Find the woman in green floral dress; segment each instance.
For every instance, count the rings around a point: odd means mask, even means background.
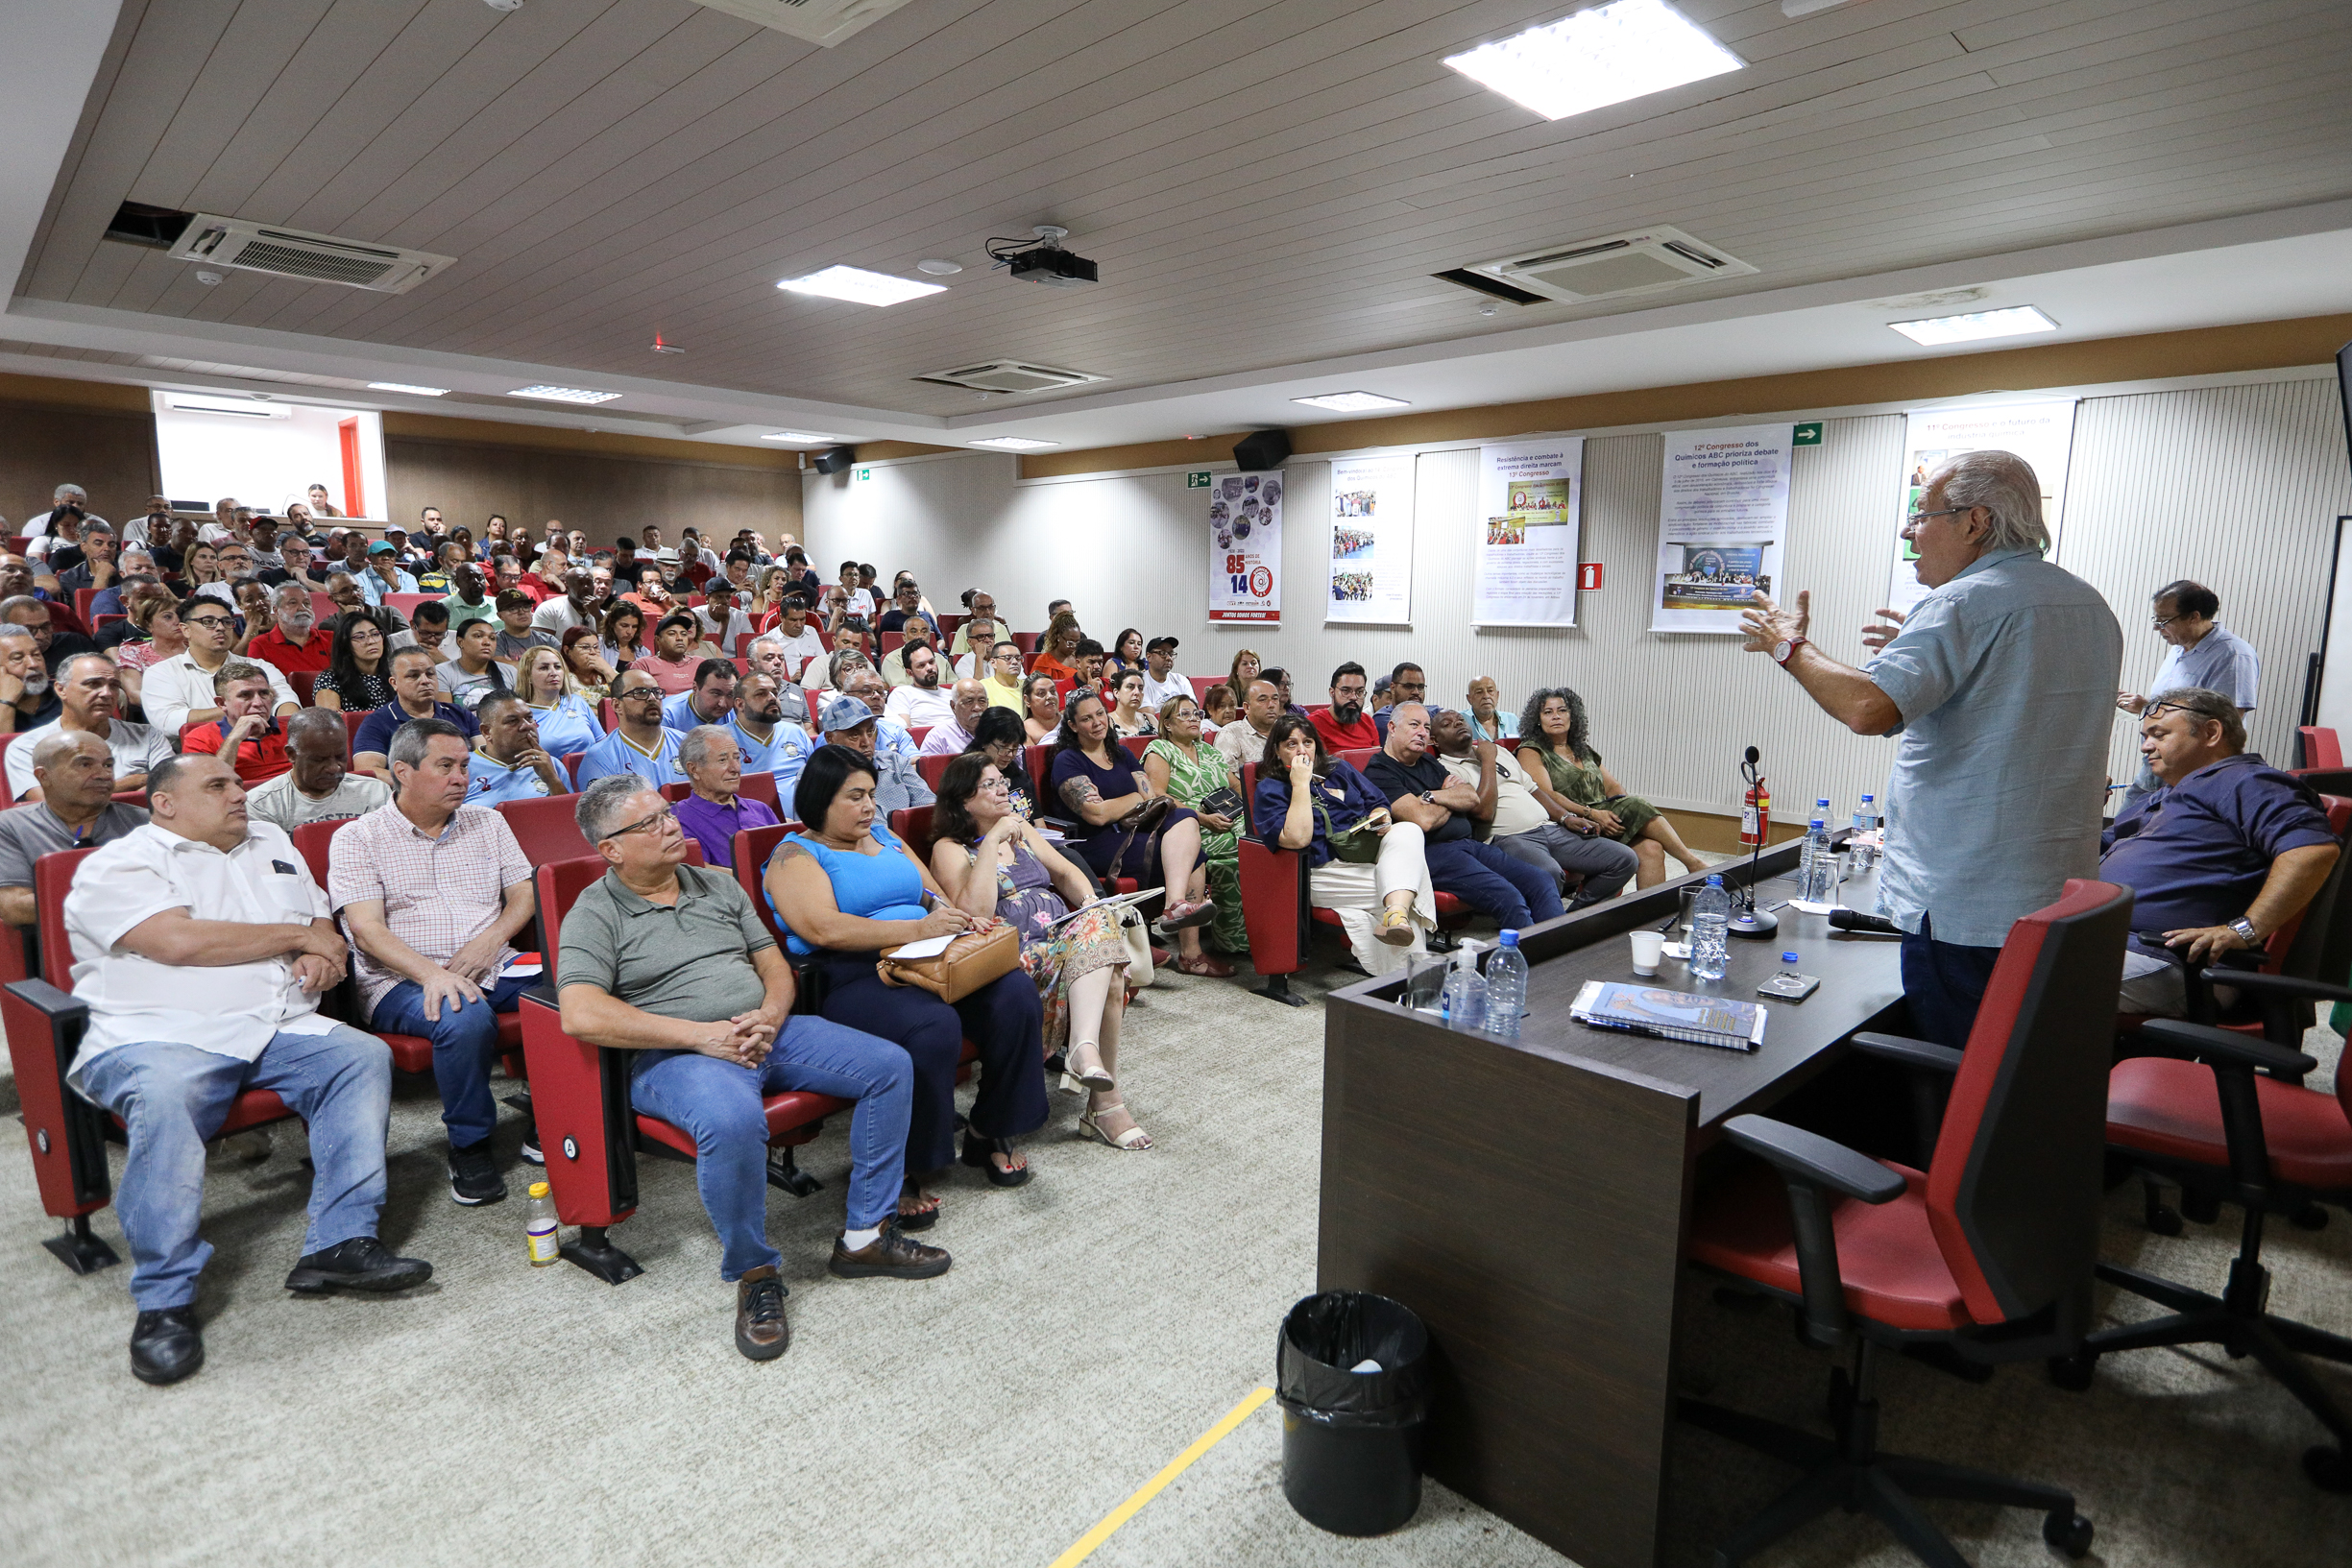
[[[1703,870],[1706,864],[1681,838],[1672,822],[1648,801],[1626,793],[1591,745],[1589,718],[1582,697],[1565,687],[1536,690],[1524,708],[1519,722],[1518,760],[1539,786],[1538,795],[1596,826],[1604,834],[1634,847],[1637,856],[1637,888],[1646,888],[1665,880],[1665,857],[1672,856],[1692,872]]]
[[[1238,875],[1238,829],[1242,813],[1221,814],[1203,808],[1202,802],[1221,789],[1238,792],[1239,783],[1223,752],[1201,740],[1201,712],[1192,696],[1171,696],[1158,710],[1159,736],[1147,747],[1142,760],[1147,780],[1155,792],[1166,794],[1196,812],[1201,835],[1201,851],[1217,913],[1210,932],[1214,945],[1227,953],[1246,953],[1248,945]]]

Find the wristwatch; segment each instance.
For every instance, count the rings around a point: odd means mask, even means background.
[[[1801,636],[1779,641],[1772,651],[1772,656],[1779,664],[1785,667],[1797,649],[1806,644],[1809,639]]]
[[[2262,939],[2248,918],[2242,916],[2228,923],[2230,929],[2236,932],[2250,947],[2260,947]]]

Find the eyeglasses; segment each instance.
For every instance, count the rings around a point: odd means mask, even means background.
[[[674,828],[676,824],[676,815],[674,808],[665,807],[662,810],[601,835],[596,842],[600,843],[612,838],[649,830],[659,831],[667,827]]]
[[[631,689],[620,694],[616,701],[624,702],[636,699],[647,699],[658,703],[663,700],[663,694],[658,687],[648,686]]]
[[[1933,511],[1915,511],[1906,515],[1905,527],[1916,528],[1929,519],[1945,516],[1958,515],[1972,511],[1975,507],[1945,508]]]
[[[2152,618],[2152,629],[2160,631],[2181,617],[2179,614],[2172,615]]]
[[[233,618],[226,615],[194,615],[182,617],[182,624],[208,627],[225,627],[233,625]]]

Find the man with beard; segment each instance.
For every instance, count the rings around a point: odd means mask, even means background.
[[[271,591],[275,627],[249,641],[247,654],[287,673],[317,673],[327,669],[333,636],[317,626],[315,605],[308,589],[289,581]]]
[[[566,568],[562,575],[564,597],[544,602],[534,614],[531,625],[559,637],[575,626],[598,627],[595,581],[589,568],[575,566]]]
[[[21,734],[58,718],[62,705],[50,678],[32,632],[21,626],[0,622],[0,703],[13,709],[12,730]]]
[[[785,722],[786,708],[775,678],[756,666],[738,685],[734,711],[725,723],[736,742],[744,771],[773,773],[780,801],[788,802],[805,760],[814,751],[814,742],[801,726]],[[801,712],[806,712],[805,699],[794,696]]]
[[[786,721],[805,732],[809,729],[811,715],[804,688],[787,671],[797,667],[800,662],[792,650],[792,644],[781,629],[772,629],[758,637],[749,647],[747,658],[752,672],[764,674],[774,683]]]
[[[80,654],[100,651],[88,638],[76,633],[54,634],[48,606],[31,593],[0,599],[0,621],[22,626],[33,635],[41,652],[46,670],[53,679],[62,661]]]
[[[911,684],[891,689],[884,712],[909,729],[929,729],[950,723],[954,716],[949,693],[940,688],[938,658],[931,647],[919,644],[909,650],[905,665]]]
[[[1584,879],[1570,907],[1581,908],[1615,896],[1637,872],[1638,856],[1628,845],[1597,833],[1564,812],[1557,817],[1536,793],[1524,769],[1491,740],[1473,736],[1467,716],[1450,709],[1438,709],[1430,719],[1431,748],[1447,774],[1480,793],[1480,805],[1472,809],[1473,835],[1550,875],[1564,894],[1569,875]],[[1493,796],[1484,793],[1491,767]]]
[[[1345,751],[1377,747],[1383,742],[1376,723],[1363,709],[1367,690],[1367,672],[1361,664],[1350,661],[1334,670],[1329,687],[1330,709],[1309,714],[1309,719],[1322,740],[1326,751],[1335,755]]]

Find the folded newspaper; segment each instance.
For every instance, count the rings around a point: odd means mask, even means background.
[[[1624,983],[1594,980],[1585,983],[1571,1008],[1571,1016],[1588,1025],[1751,1052],[1761,1045],[1768,1014],[1759,1004]]]

